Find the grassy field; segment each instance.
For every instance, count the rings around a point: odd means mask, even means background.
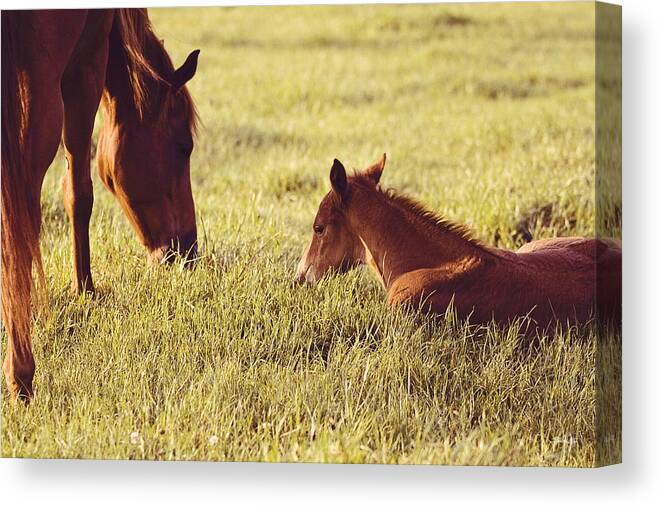
[[[151,10],[151,19],[175,62],[181,63],[191,49],[202,48],[198,73],[189,85],[203,123],[191,164],[203,258],[194,270],[145,266],[145,254],[116,203],[95,176],[96,200],[91,224],[92,260],[97,296],[73,298],[69,295],[71,261],[69,232],[59,181],[66,165],[59,154],[44,184],[42,246],[50,300],[35,322],[36,397],[29,408],[2,403],[2,455],[28,457],[235,460],[581,466],[619,459],[619,336],[608,331],[598,347],[594,326],[551,334],[535,348],[525,347],[517,329],[473,328],[448,316],[444,323],[386,308],[383,290],[366,269],[328,279],[316,287],[291,287],[295,266],[308,238],[318,203],[329,187],[328,174],[334,156],[359,169],[388,152],[383,184],[408,192],[453,220],[468,224],[481,241],[509,248],[520,246],[527,234],[538,237],[595,234],[594,5],[511,4],[456,6],[370,6]],[[597,447],[596,419],[608,439]],[[597,406],[609,407],[609,417],[597,417]],[[606,373],[595,375],[597,361]]]

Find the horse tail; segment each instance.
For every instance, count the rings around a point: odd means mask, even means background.
[[[24,138],[28,119],[26,89],[23,83],[18,40],[20,13],[3,11],[1,15],[2,40],[1,119],[1,240],[2,276],[1,285],[2,307],[2,320],[8,339],[4,370],[14,372],[14,379],[8,379],[9,387],[23,394],[30,394],[32,375],[34,368],[30,343],[31,315],[31,296],[33,288],[32,269],[35,264],[44,287],[44,279],[39,244],[40,215],[38,186],[33,185],[29,151],[25,145]],[[16,385],[17,378],[24,385]]]
[[[124,63],[127,68],[130,83],[136,108],[141,118],[146,111],[150,98],[149,93],[151,81],[163,82],[162,78],[149,61],[146,55],[146,48],[151,39],[155,38],[146,9],[132,9],[124,8],[116,10],[113,27],[110,34],[110,42],[111,48],[120,48],[124,55]]]

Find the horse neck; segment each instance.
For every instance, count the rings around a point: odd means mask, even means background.
[[[347,207],[346,212],[351,228],[360,238],[366,250],[367,263],[377,272],[387,290],[402,274],[420,269],[437,268],[445,268],[452,269],[453,265],[466,265],[467,261],[478,260],[488,255],[487,251],[475,242],[466,238],[459,232],[430,222],[431,220],[420,215],[419,211],[408,208],[379,190],[362,188],[353,189],[352,197]]]

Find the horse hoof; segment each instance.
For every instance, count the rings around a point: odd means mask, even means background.
[[[5,378],[11,400],[15,403],[20,401],[28,405],[33,395],[32,374],[31,374],[22,379],[15,375],[10,376],[6,374]]]
[[[96,292],[94,286],[91,281],[90,282],[80,283],[72,282],[70,289],[71,294],[75,297],[80,296],[84,294],[92,295]]]

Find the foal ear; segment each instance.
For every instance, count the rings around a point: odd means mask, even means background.
[[[347,196],[347,182],[346,171],[342,163],[338,160],[334,159],[333,165],[330,172],[330,179],[333,190],[342,200]]]
[[[199,49],[191,52],[182,66],[174,72],[172,79],[170,83],[174,91],[178,91],[182,87],[195,75],[197,67],[200,50]]]
[[[386,155],[384,152],[377,162],[365,169],[364,173],[376,184],[378,184],[380,180],[385,164],[386,160]]]

